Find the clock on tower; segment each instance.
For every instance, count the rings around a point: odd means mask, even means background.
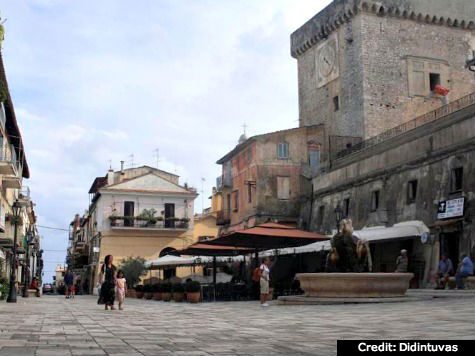
[[[317,84],[319,88],[334,80],[339,77],[338,48],[338,42],[337,37],[334,35],[329,38],[317,48],[316,53],[316,69]]]

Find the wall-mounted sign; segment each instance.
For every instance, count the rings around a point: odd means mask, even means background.
[[[464,198],[457,198],[459,199],[455,199],[439,202],[438,210],[437,219],[443,219],[463,216],[464,214]]]

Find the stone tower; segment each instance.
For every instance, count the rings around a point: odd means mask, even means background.
[[[369,138],[438,107],[447,102],[461,97],[475,91],[475,78],[464,66],[475,48],[475,0],[335,0],[291,35],[291,54],[298,62],[299,101],[300,125],[325,124],[327,136],[345,136]],[[432,92],[436,83],[449,88],[451,93],[445,99]]]

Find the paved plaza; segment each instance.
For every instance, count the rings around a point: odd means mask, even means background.
[[[273,305],[268,308],[261,308],[257,302],[229,302],[193,304],[128,299],[125,311],[106,311],[96,303],[96,298],[91,296],[77,296],[73,301],[57,296],[45,296],[41,298],[19,299],[17,304],[0,303],[0,356],[35,355],[41,356],[96,355],[115,355],[119,356],[152,355],[336,355],[336,339],[387,338],[421,339],[475,339],[475,297],[451,297],[401,303],[287,306]]]

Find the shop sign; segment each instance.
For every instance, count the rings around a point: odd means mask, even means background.
[[[450,218],[459,217],[464,215],[464,198],[455,199],[439,202],[438,210],[437,219],[445,219]]]

